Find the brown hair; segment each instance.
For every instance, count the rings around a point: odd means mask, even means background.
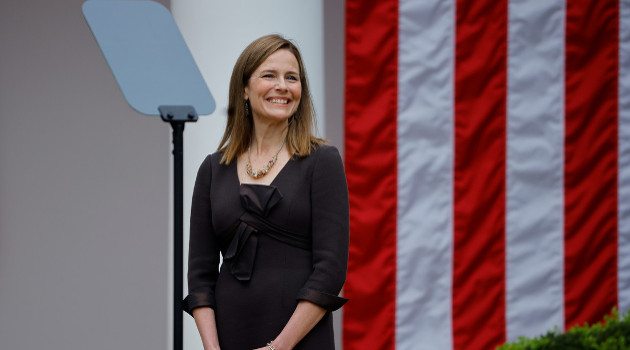
[[[305,156],[309,155],[313,147],[326,142],[326,140],[314,136],[313,131],[317,131],[315,113],[311,98],[305,69],[298,49],[295,44],[279,35],[274,34],[260,37],[248,45],[236,61],[231,77],[229,89],[229,97],[227,113],[228,117],[224,134],[218,149],[222,154],[221,162],[228,164],[239,155],[247,151],[251,141],[254,126],[252,116],[247,114],[245,106],[244,90],[248,83],[251,76],[260,65],[271,55],[281,49],[289,50],[298,61],[301,86],[301,99],[295,114],[290,118],[289,123],[286,143],[289,153],[293,156]]]

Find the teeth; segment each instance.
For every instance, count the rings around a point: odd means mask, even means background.
[[[288,104],[288,100],[282,99],[270,99],[270,102],[275,103],[277,103]]]

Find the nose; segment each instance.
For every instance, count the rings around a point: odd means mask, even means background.
[[[276,79],[276,89],[281,90],[286,90],[287,87],[285,79],[280,77],[281,78]]]

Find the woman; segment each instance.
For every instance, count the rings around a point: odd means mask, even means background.
[[[346,277],[349,231],[347,186],[341,158],[337,150],[312,134],[315,119],[305,71],[299,51],[291,42],[277,35],[268,35],[255,40],[242,53],[235,64],[230,83],[227,126],[218,151],[206,158],[199,169],[192,199],[188,281],[189,294],[184,301],[184,309],[193,315],[206,350],[214,349],[235,350],[334,349],[331,312],[341,307],[347,300],[338,296]],[[220,254],[224,257],[219,271]]]

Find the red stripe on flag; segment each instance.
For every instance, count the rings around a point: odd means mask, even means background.
[[[567,328],[579,323],[600,321],[617,303],[617,121],[618,26],[618,0],[572,0],[567,2],[566,29],[566,85],[565,184],[565,324]]]
[[[505,341],[505,202],[507,47],[507,0],[485,0],[470,1],[458,0],[456,7],[455,121],[454,214],[453,295],[453,340],[455,349],[491,349]]]
[[[350,198],[350,244],[348,276],[343,295],[351,299],[344,308],[343,345],[345,350],[360,349],[395,349],[396,255],[397,175],[397,100],[398,4],[396,0],[375,1],[363,0],[347,0],[346,5],[346,75],[345,98],[345,162]]]

